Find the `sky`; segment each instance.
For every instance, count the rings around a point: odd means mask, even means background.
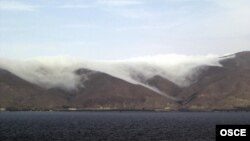
[[[217,54],[221,55],[229,53],[233,53],[245,50],[250,50],[250,0],[0,0],[0,58],[30,58],[40,56],[69,56],[93,59],[100,59],[109,60],[131,58],[141,56],[151,56],[161,54],[177,54],[196,55]]]

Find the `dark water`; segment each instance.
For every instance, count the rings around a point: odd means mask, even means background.
[[[142,141],[209,141],[215,140],[215,124],[250,124],[250,112],[244,112],[186,112],[178,113],[172,112],[168,113],[164,112],[0,112],[0,141],[58,141],[60,140],[71,141],[131,141],[135,140]]]

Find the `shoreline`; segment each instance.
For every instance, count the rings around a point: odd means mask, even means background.
[[[169,112],[169,113],[173,112],[177,113],[188,112],[212,112],[210,113],[217,112],[250,112],[250,109],[240,110],[235,109],[219,110],[173,110],[155,109],[147,109],[143,110],[135,109],[82,109],[76,110],[58,109],[40,110],[24,109],[26,110],[1,110],[0,113],[3,112]]]

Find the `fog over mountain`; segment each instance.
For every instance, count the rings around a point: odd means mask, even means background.
[[[204,66],[221,66],[219,61],[226,58],[220,58],[216,55],[198,56],[192,56],[172,54],[165,55],[161,55],[135,58],[124,60],[104,61],[106,60],[84,60],[79,58],[67,57],[42,57],[22,60],[0,59],[0,68],[7,70],[25,80],[38,85],[45,88],[52,88],[59,87],[68,90],[76,89],[79,87],[84,87],[83,79],[82,79],[80,84],[80,77],[74,72],[78,69],[82,68],[105,73],[117,78],[121,79],[133,84],[138,84],[153,90],[159,93],[162,93],[159,90],[147,84],[147,80],[155,76],[160,76],[171,81],[181,87],[185,87],[195,82],[197,76],[202,69],[204,69]],[[88,81],[88,74],[84,74],[83,78]]]
[[[250,51],[245,51],[230,55],[218,56],[214,55],[202,56],[168,55],[160,55],[156,56],[135,58],[123,60],[110,61],[100,60],[85,60],[77,58],[67,57],[44,57],[21,60],[0,59],[0,107],[15,108],[18,110],[29,109],[39,110],[58,109],[64,109],[68,107],[75,107],[79,109],[101,109],[105,107],[109,109],[139,109],[137,110],[150,109],[185,110],[202,110],[200,111],[214,110],[250,109],[250,97],[249,93],[250,89]]]

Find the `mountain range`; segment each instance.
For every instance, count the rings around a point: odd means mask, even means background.
[[[245,51],[226,56],[219,57],[219,62],[221,66],[217,66],[203,65],[201,69],[196,70],[192,77],[186,77],[191,83],[185,86],[181,86],[167,78],[158,74],[148,77],[136,72],[132,75],[141,83],[132,83],[108,73],[83,67],[74,69],[73,74],[78,77],[79,83],[75,89],[64,89],[60,87],[43,87],[25,79],[11,71],[5,68],[0,68],[0,108],[10,110],[65,110],[69,109],[90,110],[158,110],[176,111],[185,110],[200,111],[223,110],[237,110],[242,109],[246,110],[250,109],[250,51]]]

